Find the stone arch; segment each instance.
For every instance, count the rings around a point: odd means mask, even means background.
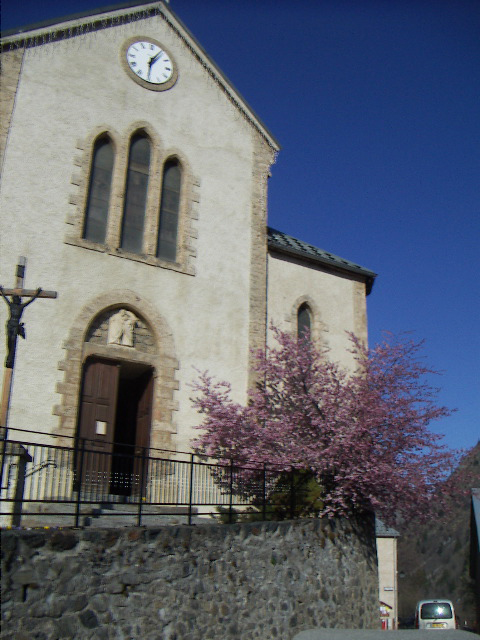
[[[96,137],[91,146],[90,163],[84,196],[83,217],[81,233],[81,238],[100,244],[104,244],[106,240],[106,234],[112,199],[112,187],[116,156],[116,147],[114,139],[106,131]],[[98,220],[98,215],[93,214],[94,207],[91,199],[96,187],[105,201],[105,208],[101,213],[105,214]],[[100,158],[104,159],[101,167]],[[102,176],[100,179],[99,170]],[[97,190],[97,197],[100,195]]]
[[[180,168],[181,182],[179,205],[177,214],[177,233],[176,254],[175,261],[182,261],[188,247],[186,241],[189,230],[189,217],[188,213],[192,196],[191,192],[192,176],[191,168],[186,156],[177,149],[168,149],[163,157],[159,173],[159,189],[160,195],[156,214],[155,225],[151,236],[155,243],[152,250],[160,261],[166,258],[158,255],[158,246],[161,218],[162,197],[164,184],[166,166],[170,163],[175,164]]]
[[[62,397],[61,403],[55,407],[54,412],[60,419],[56,433],[61,436],[65,436],[65,444],[71,444],[70,438],[74,438],[78,417],[78,404],[82,379],[83,366],[87,358],[94,356],[112,359],[117,361],[134,362],[150,366],[154,371],[154,383],[151,436],[151,447],[175,450],[173,435],[176,431],[173,419],[173,412],[179,409],[174,399],[174,391],[179,388],[175,375],[179,367],[176,357],[173,336],[169,326],[153,305],[130,290],[115,290],[97,296],[84,306],[72,325],[67,339],[63,346],[66,352],[65,357],[58,365],[58,369],[64,372],[64,381],[58,384],[56,390]],[[106,328],[101,323],[118,309],[125,309],[134,313],[140,321],[143,343],[139,345],[138,339],[133,348],[115,344],[109,344],[102,338]],[[150,340],[145,340],[145,336],[150,336]]]
[[[171,262],[155,257],[156,263],[168,268],[173,268],[176,264],[183,265],[189,275],[194,275],[195,271],[193,267],[192,258],[196,257],[196,246],[197,233],[193,225],[198,216],[197,206],[199,199],[198,190],[200,183],[193,174],[191,164],[186,154],[177,147],[171,147],[164,149],[156,140],[161,138],[150,129],[144,129],[155,141],[155,151],[154,162],[156,179],[152,183],[151,187],[152,201],[147,221],[145,250],[148,255],[156,256],[157,250],[158,230],[162,188],[163,184],[163,172],[166,162],[175,161],[181,166],[182,174],[182,181],[178,225],[177,256],[175,262]]]
[[[320,308],[310,295],[306,294],[298,297],[294,302],[286,319],[290,326],[292,333],[297,331],[297,325],[298,311],[302,305],[306,305],[310,309],[311,315],[311,336],[314,341],[323,344],[325,343],[325,335],[329,330],[326,324],[322,321]]]
[[[71,183],[74,189],[70,197],[70,203],[75,209],[70,213],[66,220],[69,230],[65,241],[70,241],[72,232],[75,238],[81,239],[84,225],[84,220],[88,196],[88,187],[90,182],[93,154],[96,141],[105,136],[111,141],[113,147],[114,155],[112,183],[109,211],[109,222],[113,215],[115,206],[114,202],[115,194],[114,185],[121,163],[119,159],[123,153],[121,137],[116,130],[105,123],[95,127],[85,139],[77,141],[77,150],[81,152],[74,160],[74,171],[71,178]],[[93,246],[97,246],[97,243],[89,242]],[[98,249],[103,246],[98,243]]]

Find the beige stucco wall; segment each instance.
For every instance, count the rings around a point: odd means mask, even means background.
[[[10,416],[10,426],[74,436],[82,363],[89,352],[83,345],[88,325],[104,308],[125,304],[150,325],[158,350],[148,361],[156,371],[156,403],[153,414],[153,445],[186,451],[199,417],[191,408],[189,383],[196,375],[194,366],[232,383],[234,400],[244,401],[251,378],[250,347],[263,347],[266,322],[274,321],[280,328],[295,331],[297,307],[306,300],[314,313],[314,335],[331,349],[331,358],[351,366],[346,330],[366,339],[365,285],[360,278],[272,254],[266,262],[267,179],[276,144],[216,71],[203,53],[171,15],[160,8],[158,15],[86,34],[22,49],[23,53],[5,53],[6,97],[0,105],[11,126],[0,131],[6,143],[0,197],[0,284],[12,286],[18,256],[27,256],[26,287],[58,290],[57,300],[38,300],[24,312],[28,341],[19,340]],[[104,247],[80,239],[92,144],[97,134],[108,130],[117,149],[107,245],[120,227],[126,158],[130,136],[139,126],[145,129],[153,141],[156,172],[149,181],[158,198],[162,162],[173,153],[183,161],[184,185],[178,266],[147,257],[121,255],[115,244]],[[123,43],[134,36],[155,38],[169,50],[179,70],[177,83],[168,91],[146,91],[126,74],[120,54]],[[128,347],[108,347],[111,357],[129,359]],[[6,304],[0,304],[0,322],[3,327],[7,316]],[[0,343],[0,359],[6,357],[3,338]]]
[[[199,420],[190,408],[188,382],[195,376],[193,365],[232,381],[236,399],[244,400],[247,385],[250,336],[251,259],[254,247],[251,230],[265,222],[265,203],[258,208],[259,181],[267,176],[255,176],[255,161],[268,166],[268,153],[253,128],[232,104],[185,43],[160,16],[25,50],[11,121],[2,176],[0,236],[0,283],[12,287],[17,256],[27,256],[26,286],[58,290],[58,300],[37,300],[25,313],[28,341],[19,340],[10,421],[11,426],[49,431],[58,428],[59,417],[52,412],[62,399],[56,391],[65,377],[57,364],[65,359],[64,343],[69,337],[73,323],[91,301],[114,290],[127,289],[154,309],[169,331],[178,365],[176,375],[174,444],[180,450],[188,447],[191,425]],[[190,274],[154,266],[65,243],[78,202],[78,185],[71,184],[78,162],[78,142],[91,138],[93,131],[112,130],[119,138],[127,136],[135,122],[147,123],[157,135],[165,157],[170,150],[180,150],[188,163],[189,181],[195,185],[195,202],[190,203],[195,220]],[[178,65],[179,76],[174,88],[163,92],[147,91],[128,77],[119,60],[122,42],[135,35],[154,37],[168,48]],[[1,304],[0,323],[5,325],[6,305]],[[0,357],[4,359],[4,344],[2,339]]]
[[[398,620],[398,594],[397,571],[397,539],[393,537],[376,538],[377,550],[379,585],[379,600],[393,608],[390,613],[389,628],[397,628]]]
[[[276,253],[269,255],[268,264],[268,323],[272,322],[282,330],[296,332],[297,328],[297,312],[302,303],[307,302],[313,314],[312,336],[328,348],[331,359],[349,367],[353,364],[352,358],[348,351],[350,344],[346,332],[351,332],[367,341],[366,318],[365,285],[353,276],[330,272],[318,266],[310,264]],[[272,343],[271,333],[268,342]]]

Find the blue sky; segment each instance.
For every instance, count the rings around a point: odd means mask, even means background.
[[[479,338],[480,296],[478,260],[480,237],[480,4],[475,0],[172,0],[170,5],[283,146],[269,182],[269,224],[274,227],[373,270],[380,274],[368,299],[370,344],[380,340],[382,331],[412,331],[415,337],[426,340],[425,353],[430,364],[445,373],[434,382],[441,387],[440,402],[459,411],[431,428],[446,435],[446,443],[453,447],[472,447],[480,437],[480,342]],[[2,30],[108,5],[98,0],[2,1]]]

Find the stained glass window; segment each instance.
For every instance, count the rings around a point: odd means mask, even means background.
[[[159,223],[156,257],[171,261],[176,261],[178,222],[180,202],[181,182],[181,168],[177,161],[171,160],[165,164],[163,176],[161,201],[160,206]]]
[[[311,331],[311,312],[308,304],[304,303],[298,308],[297,319],[297,325],[298,337],[305,337],[309,338]]]
[[[150,160],[150,143],[147,137],[141,134],[137,134],[132,137],[129,156],[126,189],[121,244],[122,248],[133,253],[142,253],[144,227],[146,210]]]
[[[106,136],[96,140],[94,145],[88,195],[83,234],[83,238],[100,243],[105,243],[108,216],[114,157],[113,145],[110,139]]]

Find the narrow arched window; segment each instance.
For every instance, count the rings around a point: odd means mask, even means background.
[[[311,333],[311,312],[309,307],[307,303],[303,303],[299,308],[297,314],[297,333],[299,338],[304,337],[309,338]]]
[[[141,253],[143,244],[143,236],[146,210],[150,160],[150,142],[144,134],[136,134],[132,138],[129,155],[123,221],[122,227],[121,248],[134,253]]]
[[[83,238],[94,242],[105,243],[112,178],[114,155],[113,146],[111,140],[105,136],[96,140],[93,150],[92,162],[90,176],[88,195],[83,233]]]
[[[171,261],[176,261],[178,224],[179,215],[181,184],[181,168],[179,164],[176,160],[171,160],[166,162],[163,173],[161,201],[160,205],[158,235],[156,256],[160,258]]]

